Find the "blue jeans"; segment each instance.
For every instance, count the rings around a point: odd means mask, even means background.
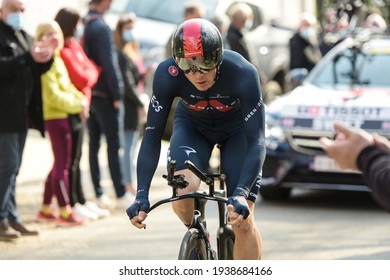
[[[134,183],[135,181],[135,167],[134,163],[135,151],[139,137],[139,131],[127,129],[123,132],[121,136],[123,143],[122,169],[125,184]]]
[[[125,193],[125,188],[122,182],[122,177],[119,156],[119,150],[120,146],[119,137],[119,110],[114,108],[113,103],[110,99],[93,96],[92,99],[90,109],[90,116],[87,122],[89,135],[89,159],[91,176],[95,191],[96,197],[100,197],[104,192],[104,191],[100,184],[101,175],[98,157],[101,141],[102,134],[104,133],[107,145],[107,154],[109,169],[117,198],[122,197]]]
[[[0,205],[0,222],[4,222],[8,221],[11,223],[15,223],[19,222],[19,218],[16,203],[16,180],[21,164],[23,151],[27,135],[27,131],[20,133],[0,133]]]

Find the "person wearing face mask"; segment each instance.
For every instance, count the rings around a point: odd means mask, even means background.
[[[239,53],[246,59],[250,62],[250,59],[248,51],[243,38],[245,30],[249,30],[253,24],[253,12],[249,5],[242,3],[236,3],[231,9],[231,22],[228,29],[227,34],[227,40],[230,46],[230,49]]]
[[[114,33],[114,38],[116,46],[118,50],[118,59],[124,83],[125,90],[123,106],[121,113],[123,121],[120,130],[121,146],[123,150],[122,157],[122,168],[123,178],[126,189],[134,198],[136,193],[135,180],[135,171],[134,160],[136,146],[139,138],[141,123],[140,119],[146,117],[146,111],[140,98],[140,94],[143,90],[142,77],[145,74],[142,57],[139,51],[139,45],[134,35],[133,29],[136,22],[136,15],[132,13],[123,15],[118,21]]]
[[[298,68],[304,68],[309,71],[318,63],[322,56],[319,46],[317,37],[317,33],[316,29],[317,21],[314,15],[307,13],[303,13],[297,30],[294,34],[289,40],[290,56],[290,70]]]
[[[40,76],[50,69],[53,59],[53,49],[48,45],[40,42],[34,43],[32,37],[23,30],[25,5],[23,0],[3,0],[0,15],[0,86],[1,90],[0,97],[0,213],[0,240],[10,240],[29,235],[39,235],[38,231],[30,229],[21,223],[16,204],[16,179],[21,163],[28,128],[37,129],[44,137],[44,127],[42,107],[41,85]]]

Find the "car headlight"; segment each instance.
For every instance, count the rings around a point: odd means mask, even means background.
[[[283,129],[280,125],[276,124],[272,124],[266,123],[265,128],[266,147],[273,150],[277,149],[277,148],[281,142],[282,143],[286,141],[286,137]]]

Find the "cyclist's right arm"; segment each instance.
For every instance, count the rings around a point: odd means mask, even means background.
[[[173,64],[173,60],[169,59],[160,64],[155,73],[153,83],[153,94],[149,105],[147,121],[146,127],[139,152],[137,162],[137,179],[138,185],[136,198],[133,204],[126,210],[127,214],[134,225],[141,228],[140,222],[143,221],[150,206],[149,201],[149,190],[152,179],[158,164],[161,147],[161,142],[172,103],[176,94],[175,88],[178,88],[177,84],[176,77],[169,74],[168,67]]]

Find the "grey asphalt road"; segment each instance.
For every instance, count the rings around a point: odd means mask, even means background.
[[[22,220],[40,230],[39,237],[24,237],[14,242],[0,242],[0,259],[7,260],[76,260],[80,259],[97,260],[101,259],[118,260],[172,260],[176,258],[185,229],[173,213],[170,205],[164,205],[151,212],[147,220],[147,228],[142,231],[131,226],[123,209],[115,210],[108,218],[91,222],[85,226],[69,228],[59,228],[49,224],[35,224],[34,219],[42,201],[44,180],[51,167],[52,159],[49,140],[41,138],[34,132],[30,132],[27,140],[23,162],[18,180],[17,201]],[[390,260],[390,215],[379,208],[367,193],[306,191],[302,190],[294,190],[292,198],[285,202],[270,202],[258,200],[255,212],[256,221],[262,233],[263,243],[263,260]],[[164,171],[165,153],[168,144],[164,143],[161,155],[161,160],[151,190],[151,203],[168,196],[172,191],[165,185],[161,175]],[[84,185],[88,198],[93,199],[93,192],[88,169],[87,154],[87,145],[82,162]],[[207,208],[208,225],[214,243],[217,221],[216,208],[210,203]],[[109,178],[103,144],[101,156],[104,188],[112,196],[114,191]]]

